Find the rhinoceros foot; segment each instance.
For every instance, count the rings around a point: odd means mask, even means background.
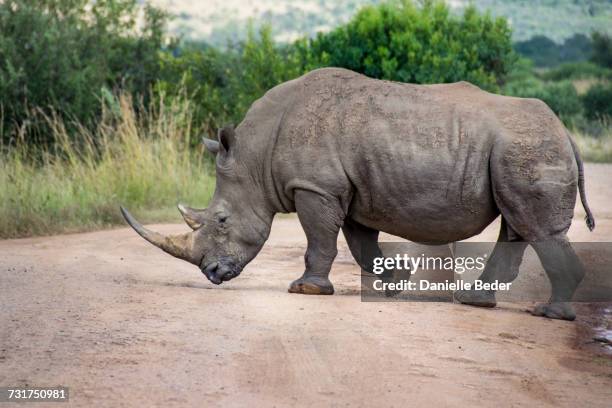
[[[297,293],[313,295],[332,295],[334,292],[334,288],[330,280],[325,278],[319,277],[302,277],[292,282],[288,290],[291,293]]]
[[[537,305],[531,313],[535,316],[542,316],[554,319],[568,320],[572,321],[577,317],[574,310],[570,303],[566,302],[553,302],[551,303],[542,303]]]
[[[461,303],[474,306],[491,308],[496,306],[495,292],[491,291],[479,290],[459,290],[454,292],[454,299]]]

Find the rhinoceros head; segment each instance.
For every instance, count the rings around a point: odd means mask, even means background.
[[[145,239],[169,254],[198,266],[208,279],[216,285],[238,276],[246,264],[255,257],[267,239],[270,229],[273,214],[265,208],[262,195],[256,181],[234,152],[235,146],[235,134],[232,127],[226,127],[219,131],[219,141],[204,139],[204,143],[209,151],[216,155],[216,186],[214,195],[208,208],[201,210],[193,209],[181,204],[178,207],[185,221],[193,231],[184,234],[167,236],[151,231],[142,226],[125,208],[121,207],[122,214],[130,226]]]

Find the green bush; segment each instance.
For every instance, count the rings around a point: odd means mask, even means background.
[[[0,103],[4,117],[3,123],[5,139],[11,136],[10,130],[26,126],[28,137],[38,133],[39,141],[48,142],[52,134],[44,123],[32,123],[25,120],[33,108],[50,111],[50,107],[64,118],[86,124],[98,116],[102,90],[120,87],[136,95],[146,95],[150,87],[157,77],[158,65],[157,53],[163,43],[164,13],[150,6],[145,7],[144,27],[137,31],[139,6],[135,0],[100,0],[93,2],[86,0],[0,0]]]
[[[270,26],[264,26],[257,34],[249,27],[247,39],[243,43],[230,45],[225,51],[200,44],[188,44],[175,53],[165,52],[160,55],[161,63],[160,80],[155,84],[156,95],[169,101],[186,96],[195,102],[194,124],[203,133],[214,134],[216,129],[228,123],[239,123],[251,104],[268,90],[278,84],[303,74],[289,47],[276,45],[273,40]]]
[[[236,110],[238,114],[235,119],[240,120],[251,104],[268,90],[281,83],[299,76],[305,72],[298,65],[294,55],[290,52],[290,48],[277,46],[273,40],[270,26],[264,26],[259,32],[259,37],[254,33],[252,27],[249,27],[247,40],[241,48],[240,57],[238,62],[236,75],[234,75],[232,85],[234,94],[236,98]]]
[[[593,50],[592,61],[600,66],[612,69],[612,40],[608,34],[598,32],[594,32],[592,36],[593,46]]]
[[[511,70],[508,74],[506,78],[506,82],[504,86],[504,89],[515,84],[533,79],[534,81],[539,79],[536,75],[534,69],[534,65],[533,61],[527,58],[521,58],[517,58],[513,65]]]
[[[545,83],[533,75],[529,75],[515,80],[510,81],[505,85],[502,93],[506,95],[529,98],[534,98],[541,97],[544,93]]]
[[[496,90],[504,80],[514,59],[511,43],[511,32],[505,19],[494,19],[488,14],[479,14],[474,7],[468,7],[461,17],[454,16],[443,2],[425,0],[419,8],[410,1],[404,0],[383,3],[377,6],[363,7],[350,22],[326,34],[318,34],[315,39],[301,41],[295,46],[305,69],[323,66],[339,66],[363,73],[371,77],[414,83],[435,83],[465,80],[491,90]]]
[[[596,84],[590,87],[586,94],[581,98],[584,106],[585,114],[589,119],[598,119],[609,120],[612,116],[612,86],[611,82],[606,84]]]
[[[533,76],[517,81],[509,82],[504,89],[504,94],[521,97],[541,99],[558,115],[563,119],[566,124],[570,124],[575,116],[581,113],[582,106],[580,98],[577,93],[575,88],[570,81],[552,82],[544,82]]]
[[[212,129],[220,127],[231,120],[234,109],[230,92],[230,81],[237,59],[233,54],[221,52],[214,48],[192,44],[187,44],[175,54],[168,52],[160,53],[160,77],[154,87],[154,94],[159,101],[167,104],[178,98],[179,99],[187,98],[194,102],[193,126],[198,127],[193,134],[195,136],[202,132],[211,133]]]
[[[548,71],[543,72],[540,76],[542,79],[551,81],[572,80],[584,79],[591,78],[612,79],[612,70],[602,67],[591,62],[584,61],[582,62],[566,63]]]
[[[539,99],[541,99],[548,104],[555,113],[563,118],[570,118],[581,113],[582,104],[574,86],[570,81],[560,81],[562,82],[550,83],[544,87],[544,92]]]
[[[514,44],[514,49],[521,55],[532,60],[537,67],[554,67],[562,63],[582,61],[588,60],[592,53],[593,45],[591,39],[583,34],[576,34],[571,37],[567,38],[561,45],[546,36],[542,35],[536,35],[529,39],[524,41],[519,41]]]
[[[32,143],[35,136],[43,142],[53,142],[53,134],[45,121],[32,123],[32,110],[52,111],[61,116],[70,131],[71,122],[94,127],[100,114],[100,101],[119,90],[128,92],[147,107],[150,97],[168,103],[187,97],[194,101],[193,134],[208,133],[229,122],[238,123],[252,102],[263,95],[268,89],[316,67],[332,65],[346,67],[373,77],[420,83],[470,81],[493,91],[503,82],[513,58],[509,29],[505,20],[479,14],[474,8],[468,8],[461,17],[454,16],[442,2],[425,0],[420,7],[407,0],[390,2],[361,9],[351,22],[315,39],[302,39],[290,45],[274,44],[269,26],[256,33],[249,27],[247,40],[221,49],[200,44],[164,45],[165,15],[153,7],[145,6],[145,25],[138,30],[137,17],[141,1],[133,0],[8,0],[0,3],[0,104],[3,109],[4,142],[19,133]]]

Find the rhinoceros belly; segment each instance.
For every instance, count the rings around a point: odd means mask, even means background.
[[[369,227],[413,241],[433,243],[458,241],[476,235],[495,219],[498,213],[493,197],[489,169],[491,138],[466,135],[462,141],[453,140],[453,135],[432,136],[430,132],[426,137],[411,135],[404,137],[381,137],[376,145],[366,151],[362,149],[360,158],[352,162],[347,173],[355,189],[349,215],[357,221]]]

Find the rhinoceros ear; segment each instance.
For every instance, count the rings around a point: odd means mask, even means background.
[[[202,142],[205,146],[207,150],[211,153],[216,155],[218,153],[219,149],[219,142],[209,139],[202,137]]]
[[[220,150],[227,152],[230,152],[231,148],[234,144],[235,136],[234,125],[228,125],[218,130],[218,139],[220,143]]]

